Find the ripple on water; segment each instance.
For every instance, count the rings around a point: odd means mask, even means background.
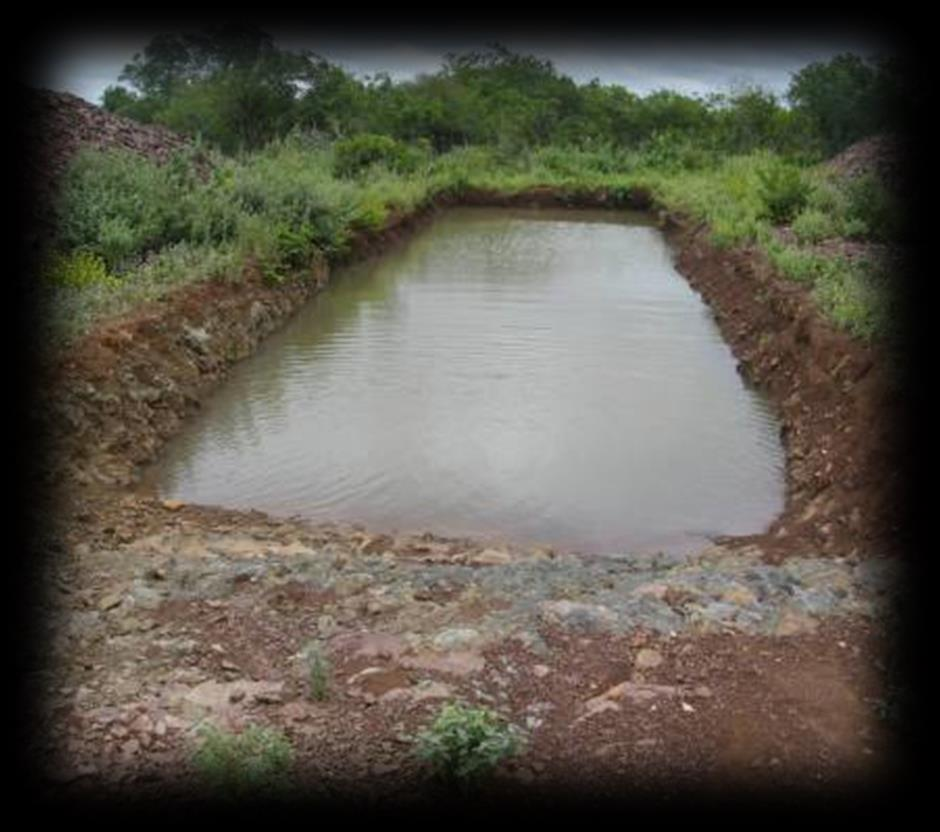
[[[344,270],[295,320],[240,366],[146,477],[166,494],[186,500],[364,523],[377,529],[430,529],[442,534],[495,536],[595,551],[692,549],[708,535],[762,532],[783,506],[783,458],[775,420],[762,398],[746,388],[707,308],[673,268],[671,252],[659,231],[637,215],[495,209],[454,209],[389,255]]]

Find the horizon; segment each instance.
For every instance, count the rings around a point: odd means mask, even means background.
[[[440,71],[447,54],[482,49],[497,42],[516,52],[551,61],[557,71],[582,85],[596,78],[603,84],[620,86],[642,96],[664,89],[694,96],[733,92],[738,89],[756,87],[784,98],[794,73],[808,65],[849,51],[867,59],[888,51],[871,38],[857,35],[774,38],[756,36],[721,41],[708,37],[646,38],[616,34],[602,38],[582,39],[494,32],[472,36],[428,35],[420,33],[394,33],[380,37],[369,33],[289,31],[280,26],[263,27],[279,49],[294,51],[309,49],[361,79],[384,72],[397,83]],[[72,93],[99,107],[106,87],[120,84],[119,74],[159,31],[155,29],[145,32],[101,34],[70,34],[49,42],[44,59],[30,70],[29,83],[57,91]]]

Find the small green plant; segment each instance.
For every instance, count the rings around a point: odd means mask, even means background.
[[[763,216],[778,224],[790,222],[796,215],[806,207],[812,189],[798,168],[779,162],[775,162],[758,170],[758,192],[763,203]]]
[[[208,723],[200,728],[202,742],[195,754],[193,761],[198,773],[209,787],[234,797],[262,790],[266,792],[283,789],[289,785],[290,770],[293,762],[293,750],[288,740],[281,732],[252,724],[239,734],[231,734]]]
[[[521,730],[505,723],[498,715],[486,708],[476,708],[456,703],[444,705],[432,725],[418,734],[416,750],[419,757],[431,765],[437,775],[446,782],[465,788],[493,770],[500,761],[516,753],[522,745],[523,737]]]
[[[331,670],[329,662],[324,655],[320,645],[312,641],[306,648],[304,653],[308,670],[309,697],[317,701],[322,701],[328,698],[330,682]]]
[[[96,285],[107,286],[116,286],[119,282],[114,276],[110,274],[103,258],[88,251],[80,250],[68,254],[54,253],[45,267],[45,278],[55,285],[82,288]]]
[[[792,230],[801,243],[816,243],[830,237],[836,236],[838,230],[832,215],[813,208],[808,208],[796,216],[792,224]]]

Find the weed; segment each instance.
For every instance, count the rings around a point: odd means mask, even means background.
[[[308,670],[309,697],[317,701],[323,701],[329,697],[329,692],[331,672],[331,667],[320,646],[317,642],[312,642],[306,646],[304,654]]]
[[[288,739],[280,732],[252,724],[239,734],[233,734],[206,723],[200,730],[202,742],[194,756],[193,761],[198,773],[208,786],[232,798],[262,791],[280,791],[289,785],[294,753]]]
[[[758,171],[759,187],[758,192],[764,204],[762,215],[776,224],[783,224],[791,221],[807,204],[812,187],[803,177],[799,169],[779,161],[766,166]]]
[[[516,753],[524,740],[521,730],[505,723],[498,715],[486,708],[476,708],[456,703],[444,705],[431,726],[417,736],[417,755],[428,763],[441,779],[460,788],[466,788],[493,770],[500,761]]]
[[[808,208],[793,219],[792,230],[800,242],[807,243],[816,243],[830,237],[836,236],[836,224],[832,215],[813,208]]]
[[[80,250],[68,254],[54,253],[44,269],[44,278],[56,286],[80,288],[97,285],[114,286],[119,282],[109,273],[103,258],[88,251]]]

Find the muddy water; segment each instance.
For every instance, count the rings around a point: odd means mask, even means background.
[[[641,214],[464,208],[451,210],[398,249],[336,274],[331,287],[235,372],[144,480],[165,495],[183,500],[364,524],[371,529],[482,536],[600,552],[692,549],[713,535],[761,532],[783,507],[783,458],[775,421],[763,399],[745,386],[707,308],[676,271],[665,238]]]

